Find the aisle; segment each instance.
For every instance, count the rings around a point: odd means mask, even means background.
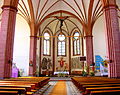
[[[76,87],[71,81],[50,81],[49,84],[50,85],[49,88],[43,93],[43,95],[82,95],[79,90]],[[60,94],[58,92],[61,91]],[[56,86],[56,85],[58,85]],[[61,89],[59,90],[59,89]],[[64,87],[63,86],[64,86]],[[56,93],[57,93],[57,94]],[[62,94],[61,94],[62,93]],[[64,93],[64,94],[63,94]]]
[[[54,87],[49,95],[67,95],[67,92],[66,85],[65,81],[58,81]]]

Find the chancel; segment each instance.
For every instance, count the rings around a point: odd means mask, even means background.
[[[21,94],[44,94],[48,94],[69,95],[73,94],[98,95],[110,94],[111,95],[120,94],[119,80],[120,76],[120,12],[120,0],[0,0],[0,80],[0,94],[12,94],[16,95]]]

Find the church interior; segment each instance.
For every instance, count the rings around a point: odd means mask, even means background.
[[[113,95],[120,95],[120,45],[120,0],[0,0],[0,95],[106,95],[104,94]]]

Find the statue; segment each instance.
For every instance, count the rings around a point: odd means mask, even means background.
[[[16,63],[13,63],[12,70],[12,77],[15,77],[13,78],[18,77],[18,73],[19,69],[17,68]]]
[[[47,61],[48,65],[47,63],[48,68],[46,69],[51,69],[52,65],[51,60],[49,57]]]
[[[60,62],[60,66],[63,67],[64,66],[64,62],[65,62],[62,57],[61,60],[58,62]]]
[[[42,60],[42,68],[43,70],[47,69],[47,58],[44,57]]]
[[[64,71],[64,67],[65,63],[64,65],[65,60],[64,62],[63,57],[60,57],[62,58],[58,61],[59,63],[59,67],[58,67],[60,71]]]

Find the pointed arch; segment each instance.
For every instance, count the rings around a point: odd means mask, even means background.
[[[51,39],[52,33],[48,27],[47,29],[44,29],[46,30],[42,33],[43,43],[43,55],[50,56],[51,54]]]
[[[72,31],[71,36],[72,36],[73,50],[73,56],[76,56],[81,54],[81,43],[82,35],[80,31],[78,30],[80,29],[74,28]]]
[[[64,33],[60,33],[58,34],[57,43],[57,55],[60,56],[65,56],[66,54],[66,37]]]

